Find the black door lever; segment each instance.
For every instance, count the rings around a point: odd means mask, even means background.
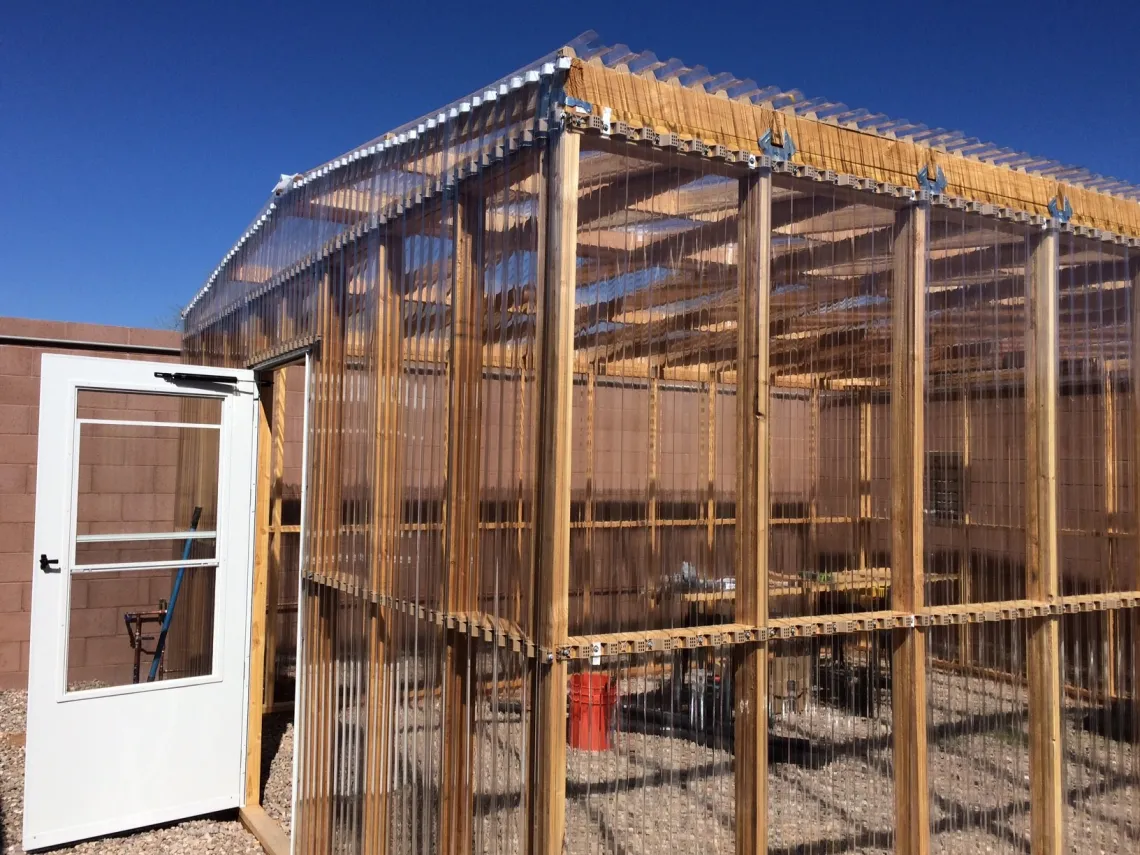
[[[61,569],[58,565],[60,559],[48,559],[45,553],[40,555],[40,569],[44,572],[60,572]]]

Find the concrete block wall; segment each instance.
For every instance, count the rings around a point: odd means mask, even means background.
[[[26,688],[30,631],[31,582],[38,569],[33,552],[40,366],[42,353],[61,353],[177,363],[181,336],[177,332],[0,317],[0,689]],[[85,583],[107,590],[76,592],[74,633],[71,679],[116,679],[126,666],[129,680],[130,651],[123,630],[122,611],[154,607],[165,580],[131,580],[134,596],[127,596],[107,579]],[[155,504],[172,504],[173,486],[154,490]]]

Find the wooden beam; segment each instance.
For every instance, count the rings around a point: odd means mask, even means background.
[[[768,620],[769,403],[768,333],[772,222],[772,175],[764,168],[739,179],[738,247],[739,261],[737,435],[736,622],[764,628]],[[766,642],[734,650],[735,730],[736,855],[757,855],[768,848],[768,646]]]
[[[924,516],[924,409],[926,254],[928,243],[929,205],[924,203],[903,208],[897,214],[893,250],[892,353],[890,415],[891,457],[891,609],[915,613],[923,608]],[[930,851],[929,798],[927,779],[926,629],[918,626],[893,630],[892,670],[892,706],[896,851],[905,855],[925,855]]]
[[[551,650],[567,637],[569,600],[573,353],[580,136],[566,131],[553,136],[545,164],[547,185],[545,265],[539,295],[539,417],[535,563],[533,569],[536,641]],[[564,662],[539,663],[534,679],[534,713],[528,795],[530,824],[529,855],[562,855],[565,835],[566,716],[567,669]]]
[[[464,612],[474,609],[478,567],[479,477],[481,420],[483,256],[483,197],[460,195],[457,201],[448,385],[446,449],[447,467],[444,510],[445,602],[449,612]],[[443,725],[441,836],[444,855],[466,855],[472,846],[473,792],[472,736],[474,729],[474,709],[470,699],[473,651],[469,637],[453,633],[448,636],[445,670],[445,703]]]
[[[269,559],[270,546],[269,515],[272,484],[272,396],[261,387],[257,432],[257,465],[255,507],[255,536],[251,614],[249,695],[248,699],[244,805],[260,805],[262,729],[265,686],[267,600],[268,578],[271,570]]]
[[[239,809],[239,818],[242,824],[258,841],[266,855],[290,855],[290,839],[278,823],[269,816],[260,805],[247,805]]]
[[[1059,234],[1054,228],[1033,236],[1027,268],[1026,408],[1027,418],[1026,532],[1027,536],[1026,597],[1049,602],[1059,595],[1057,515],[1056,440],[1058,381],[1057,327]],[[1034,855],[1059,855],[1063,844],[1062,821],[1063,813],[1059,617],[1042,617],[1028,621],[1029,751],[1031,822],[1031,850]]]

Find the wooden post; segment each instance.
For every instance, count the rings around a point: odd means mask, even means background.
[[[1140,551],[1140,498],[1137,494],[1140,489],[1140,301],[1140,251],[1130,259],[1131,301],[1131,350],[1129,358],[1129,383],[1132,412],[1132,456],[1134,477],[1133,488],[1133,536],[1139,541],[1136,545]],[[1131,693],[1133,700],[1133,721],[1140,721],[1140,685],[1136,684],[1140,676],[1140,668],[1137,663],[1140,655],[1140,608],[1132,608],[1120,619],[1129,623],[1131,647],[1125,651],[1126,661],[1131,669]],[[1132,590],[1140,590],[1140,561],[1135,561],[1128,587]]]
[[[768,611],[769,425],[769,293],[770,283],[772,176],[769,169],[760,169],[739,180],[738,251],[737,434],[738,457],[736,542],[737,622],[763,628],[767,623]],[[735,725],[736,855],[755,855],[768,850],[768,645],[766,640],[757,644],[734,647]]]
[[[272,397],[260,386],[260,402],[258,422],[256,491],[255,502],[255,538],[251,611],[250,666],[244,806],[260,805],[261,750],[265,684],[267,599],[270,541],[269,518],[272,460],[271,411]]]
[[[547,187],[545,264],[539,294],[539,414],[535,565],[533,569],[536,641],[541,648],[550,651],[567,637],[570,549],[572,403],[578,183],[580,136],[564,130],[552,137],[545,165]],[[536,667],[528,796],[530,824],[529,855],[562,855],[565,830],[566,724],[567,669],[564,661],[541,661]]]
[[[596,383],[596,376],[592,366],[587,373],[586,398],[585,465],[586,475],[586,484],[584,510],[584,519],[586,527],[586,563],[587,573],[582,594],[581,611],[580,615],[583,624],[588,626],[593,612],[593,589],[595,581],[595,550],[596,544],[595,513],[595,469]]]
[[[344,289],[340,267],[344,259],[334,255],[321,278],[319,317],[321,348],[311,365],[315,392],[312,438],[315,457],[309,471],[313,507],[306,563],[315,572],[330,576],[337,573],[336,559],[342,519],[342,463],[341,426],[345,368]],[[305,636],[307,681],[306,713],[299,735],[305,753],[299,781],[311,781],[309,790],[297,802],[305,807],[294,820],[299,836],[297,850],[319,852],[330,850],[334,826],[332,793],[328,782],[332,780],[336,735],[338,624],[339,593],[326,585],[307,585],[303,596],[310,602],[305,615]]]
[[[459,194],[455,211],[454,272],[451,306],[450,360],[448,365],[447,466],[444,515],[445,593],[447,612],[470,612],[476,607],[475,588],[478,583],[480,410],[482,367],[482,304],[483,286],[482,243],[484,206],[481,197]],[[472,737],[474,722],[471,695],[472,644],[466,634],[448,633],[445,672],[441,804],[441,850],[446,855],[464,855],[471,850],[473,803]]]
[[[376,327],[376,401],[373,479],[371,590],[382,596],[391,594],[392,571],[398,551],[399,528],[402,518],[400,474],[403,459],[399,420],[399,394],[402,369],[403,305],[402,291],[403,259],[403,239],[389,236],[378,244],[378,270],[382,271],[377,286],[381,291]],[[369,718],[367,738],[364,829],[365,855],[384,855],[388,843],[389,750],[394,725],[389,695],[388,647],[391,623],[389,611],[374,605],[368,614],[369,651]]]
[[[923,609],[924,519],[924,410],[926,258],[929,205],[923,203],[902,208],[897,214],[893,254],[893,289],[891,403],[891,607],[895,610],[913,613]],[[926,855],[929,851],[929,792],[927,782],[926,630],[920,626],[893,630],[892,692],[896,851],[905,855]]]
[[[1058,232],[1053,227],[1033,238],[1027,272],[1028,327],[1026,344],[1027,472],[1027,599],[1050,601],[1059,595],[1057,551],[1056,416],[1058,389]],[[1060,616],[1028,619],[1028,648],[1029,750],[1031,821],[1031,850],[1034,855],[1060,855],[1062,844],[1061,691],[1059,637]]]
[[[870,396],[856,390],[855,395],[859,406],[858,425],[859,436],[858,441],[858,512],[857,529],[858,569],[861,578],[869,565],[867,552],[871,534],[872,500],[871,486],[872,472],[872,406]]]

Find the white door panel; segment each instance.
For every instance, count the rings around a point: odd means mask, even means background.
[[[36,512],[23,843],[30,850],[241,805],[243,789],[256,441],[256,389],[252,372],[121,360],[45,355],[42,362]],[[146,614],[161,621],[160,598],[174,599],[177,579],[182,591],[170,609],[165,655],[151,683],[146,655],[137,675],[131,672],[123,615]],[[201,523],[191,530],[190,506],[201,507]]]

